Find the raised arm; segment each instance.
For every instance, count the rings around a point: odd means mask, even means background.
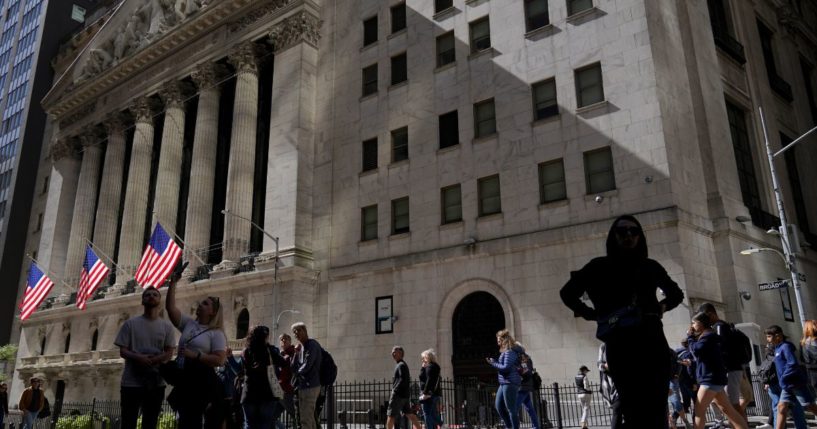
[[[589,279],[585,272],[586,268],[581,270],[572,272],[570,279],[560,291],[560,296],[564,304],[573,311],[575,317],[581,317],[587,320],[595,321],[597,317],[595,309],[586,305],[581,299],[587,289]]]
[[[655,279],[657,283],[656,286],[664,293],[665,298],[659,302],[663,312],[669,311],[680,305],[684,298],[684,294],[678,285],[669,276],[663,266],[658,263],[653,261],[655,266]]]
[[[175,293],[176,295],[176,286],[177,280],[173,276],[168,283],[168,288],[165,299],[165,303],[166,309],[169,319],[174,326],[178,328],[180,324],[181,320],[181,313],[176,304]]]

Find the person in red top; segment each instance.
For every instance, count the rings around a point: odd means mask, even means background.
[[[274,413],[274,420],[280,421],[279,416],[285,411],[291,416],[296,416],[294,405],[294,388],[291,382],[293,376],[291,368],[291,364],[295,355],[295,347],[292,345],[291,336],[285,333],[279,336],[279,340],[280,354],[288,364],[281,366],[276,366],[275,369],[279,384],[284,393],[283,398],[276,406]]]

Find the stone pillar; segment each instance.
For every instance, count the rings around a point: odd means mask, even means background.
[[[65,282],[71,287],[77,287],[85,254],[86,240],[92,240],[92,236],[94,224],[94,216],[100,172],[100,164],[102,153],[102,144],[105,138],[94,128],[85,131],[80,137],[82,148],[82,160],[74,205],[72,225],[68,245],[66,263],[64,271]]]
[[[196,252],[197,257],[187,257],[190,263],[188,274],[193,273],[202,261],[206,261],[210,235],[218,138],[218,126],[220,87],[217,82],[226,74],[225,67],[211,63],[201,64],[193,73],[192,77],[199,90],[199,98],[194,137],[190,177],[190,189],[188,199],[185,232],[186,251]]]
[[[93,237],[95,248],[106,256],[98,255],[104,259],[115,257],[115,249],[123,180],[126,145],[125,123],[123,115],[116,113],[103,122],[108,134],[108,139],[103,168],[104,178],[101,184],[96,215],[96,222]],[[115,268],[110,267],[113,273]]]
[[[153,112],[153,101],[147,97],[143,97],[136,100],[130,108],[135,117],[136,125],[131,154],[119,242],[118,261],[119,266],[132,277],[139,262],[144,243],[145,224],[147,213],[152,153],[152,146],[154,137]],[[123,283],[129,279],[118,278],[117,283]]]
[[[269,36],[275,50],[274,76],[273,80],[270,127],[270,135],[264,227],[279,237],[280,255],[285,265],[292,265],[294,257],[303,256],[310,260],[312,248],[312,205],[313,173],[315,161],[314,138],[315,131],[317,48],[319,37],[320,20],[309,13],[303,12],[286,19],[272,29]],[[264,253],[269,254],[275,250],[273,241],[265,236]]]
[[[228,58],[230,62],[236,69],[236,85],[232,127],[226,199],[226,210],[233,214],[225,216],[223,260],[216,269],[229,269],[237,267],[240,257],[248,252],[252,225],[246,220],[252,218],[252,209],[258,98],[258,87],[257,46],[251,42],[245,42],[237,47]]]
[[[157,176],[154,203],[154,209],[156,216],[153,223],[159,221],[170,235],[176,228],[181,177],[185,125],[184,99],[188,92],[188,86],[178,81],[174,81],[166,84],[159,93],[165,104],[165,116]]]

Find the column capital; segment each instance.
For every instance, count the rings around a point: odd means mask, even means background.
[[[127,128],[128,119],[128,115],[122,112],[116,112],[108,114],[103,120],[102,124],[108,134],[112,134],[122,132]]]
[[[273,45],[275,53],[280,52],[298,44],[303,41],[309,43],[316,48],[321,36],[320,31],[323,21],[310,13],[302,11],[285,19],[281,22],[274,26],[268,35],[270,41]]]
[[[79,154],[77,150],[77,143],[75,138],[71,137],[72,138],[61,138],[53,140],[49,149],[49,155],[54,163],[64,159],[68,158],[71,159],[79,159]]]
[[[105,138],[105,133],[103,128],[97,125],[93,125],[83,129],[79,137],[79,143],[83,148],[95,146],[99,146]]]
[[[246,41],[235,46],[233,50],[228,57],[228,62],[234,66],[237,72],[249,72],[257,74],[258,70],[258,58],[261,53],[261,49],[258,45],[251,41]]]
[[[159,91],[159,96],[167,107],[181,107],[186,98],[191,93],[193,89],[189,83],[174,80],[165,83]]]
[[[145,123],[153,124],[152,116],[157,107],[156,100],[150,97],[145,96],[134,99],[128,109],[134,114],[136,123],[142,122]]]
[[[209,62],[198,64],[195,70],[191,73],[191,77],[197,87],[201,91],[211,89],[216,91],[220,90],[219,82],[227,75],[228,71],[224,65]]]

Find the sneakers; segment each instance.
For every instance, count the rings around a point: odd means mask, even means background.
[[[767,423],[765,423],[761,425],[754,427],[757,429],[765,429],[772,428],[773,426]]]

